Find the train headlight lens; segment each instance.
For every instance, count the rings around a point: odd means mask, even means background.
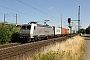
[[[22,36],[22,34],[19,35]]]

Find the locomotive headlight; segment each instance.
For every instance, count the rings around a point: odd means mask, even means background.
[[[22,36],[22,34],[19,35]]]
[[[23,31],[20,31],[20,35],[22,32]]]

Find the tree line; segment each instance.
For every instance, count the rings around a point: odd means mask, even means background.
[[[90,25],[85,29],[83,29],[83,28],[79,30],[79,33],[86,34],[84,33],[89,34],[90,34]]]

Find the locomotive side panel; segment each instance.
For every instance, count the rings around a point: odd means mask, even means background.
[[[50,36],[54,36],[54,31],[52,27],[45,27],[45,35]]]
[[[44,37],[45,35],[44,28],[46,27],[43,27],[37,26],[37,33],[38,37]]]
[[[53,36],[54,38],[54,31],[52,27],[48,26],[41,25],[37,25],[34,29],[33,34],[34,37],[44,37]]]

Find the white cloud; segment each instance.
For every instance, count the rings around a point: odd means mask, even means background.
[[[55,7],[49,7],[49,9],[53,9]]]

